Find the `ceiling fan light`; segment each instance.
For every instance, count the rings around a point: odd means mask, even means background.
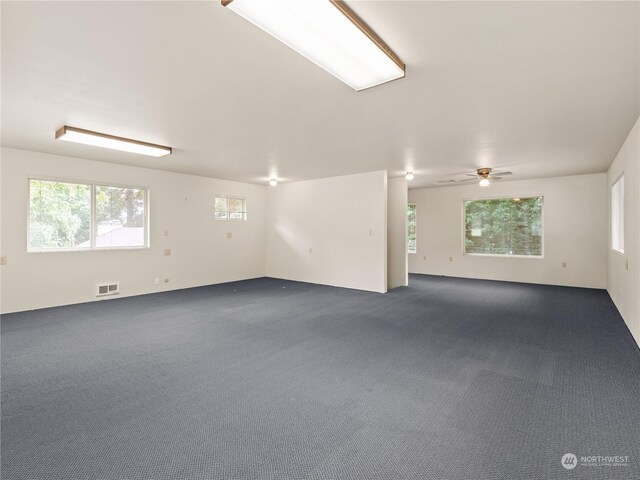
[[[489,179],[485,178],[482,178],[479,183],[479,186],[482,187],[488,187],[490,186],[490,182]]]
[[[269,182],[269,185],[272,186],[277,186],[277,179],[275,178],[271,178]]]
[[[414,179],[414,175],[413,172],[406,172],[405,179],[409,181]]]

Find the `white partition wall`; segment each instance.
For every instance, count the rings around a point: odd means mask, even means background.
[[[607,195],[609,207],[609,225],[605,230],[610,233],[607,245],[608,250],[607,287],[610,295],[628,326],[636,341],[640,346],[640,118],[633,128],[608,171],[607,178]],[[624,215],[624,252],[614,251],[611,244],[611,189],[613,184],[624,174],[624,200],[623,205]]]
[[[387,292],[387,173],[382,171],[368,173],[281,184],[268,190],[268,206],[266,262],[266,275],[271,277],[380,292]]]
[[[404,177],[388,179],[387,216],[387,228],[388,232],[387,239],[388,284],[387,286],[389,290],[397,287],[408,285],[407,240],[407,211],[408,197],[407,182]]]

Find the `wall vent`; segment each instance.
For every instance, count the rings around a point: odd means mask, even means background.
[[[117,281],[116,283],[98,284],[97,287],[97,292],[96,296],[101,297],[99,296],[115,295],[119,294],[119,284]]]

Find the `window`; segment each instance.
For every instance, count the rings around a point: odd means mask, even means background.
[[[417,249],[416,220],[416,204],[409,204],[407,210],[408,239],[408,253],[416,253]]]
[[[621,253],[624,253],[624,176],[622,176],[613,184],[611,192],[611,206],[612,210],[611,215],[611,241],[612,249]]]
[[[85,244],[91,240],[91,185],[35,180],[31,179],[30,185],[29,236],[29,250],[86,248]]]
[[[34,179],[29,179],[30,196],[27,250],[34,251],[79,250],[98,248],[143,247],[147,246],[147,217],[146,213],[147,197],[147,190],[142,188],[130,188]]]
[[[96,224],[95,247],[112,247],[145,246],[145,189],[103,186],[95,186],[96,212]]]
[[[542,218],[543,196],[524,198],[518,197],[501,199],[473,200],[464,202],[464,217],[465,227],[464,254],[531,256],[543,256],[543,227]]]
[[[216,195],[215,200],[215,218],[221,220],[231,219],[232,220],[246,220],[247,216],[246,207],[246,200],[243,198]]]

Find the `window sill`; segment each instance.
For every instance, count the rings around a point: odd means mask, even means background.
[[[621,251],[614,248],[611,248],[611,250],[613,253],[624,257],[625,254],[624,251]]]
[[[34,253],[59,253],[82,252],[111,251],[134,250],[140,250],[149,249],[149,246],[132,246],[130,247],[106,247],[84,248],[76,248],[54,249],[27,249],[27,254]]]
[[[465,253],[462,254],[466,256],[481,257],[509,258],[530,259],[544,259],[544,255],[518,255],[496,254],[491,254],[469,253]]]

